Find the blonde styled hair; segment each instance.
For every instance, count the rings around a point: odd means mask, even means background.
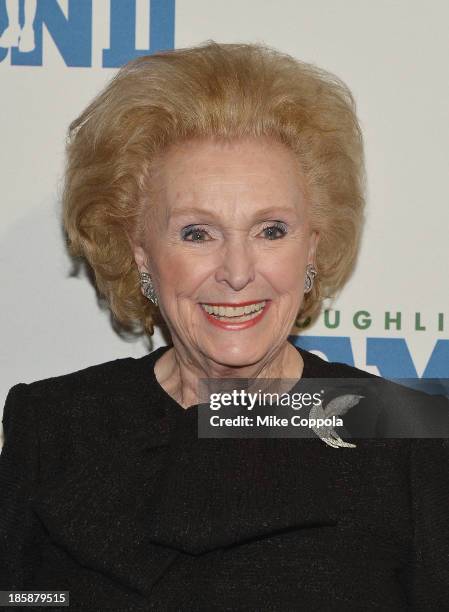
[[[184,140],[203,138],[235,139],[242,137],[270,136],[283,143],[293,151],[299,161],[311,205],[312,227],[321,233],[315,260],[318,273],[312,291],[305,295],[298,318],[312,318],[319,313],[323,298],[334,296],[348,278],[355,262],[363,220],[365,177],[362,135],[356,115],[354,99],[346,85],[335,75],[262,44],[224,44],[208,41],[201,45],[139,57],[122,67],[107,86],[68,128],[67,157],[63,194],[63,223],[71,256],[85,258],[93,271],[98,292],[106,299],[115,319],[123,329],[153,334],[157,314],[154,305],[141,294],[138,271],[129,241],[143,241],[145,209],[151,205],[152,172],[169,146]]]

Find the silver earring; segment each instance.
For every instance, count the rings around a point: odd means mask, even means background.
[[[306,268],[306,274],[304,286],[304,293],[309,293],[313,287],[314,279],[317,275],[317,271],[312,264],[308,264]]]
[[[144,296],[148,298],[155,306],[158,306],[158,300],[150,275],[146,272],[140,272],[140,278],[141,290]]]

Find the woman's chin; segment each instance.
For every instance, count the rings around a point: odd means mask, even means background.
[[[255,365],[263,360],[268,351],[269,345],[261,343],[255,346],[254,343],[250,345],[246,342],[236,340],[233,342],[228,341],[225,343],[216,342],[204,348],[204,353],[208,358],[216,363],[226,367],[235,367],[235,368]]]

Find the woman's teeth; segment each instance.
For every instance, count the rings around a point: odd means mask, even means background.
[[[265,306],[266,302],[262,301],[244,306],[217,306],[205,304],[201,304],[202,308],[209,314],[212,315],[221,320],[227,320],[232,319],[233,322],[243,322],[250,319],[255,318],[258,314]]]

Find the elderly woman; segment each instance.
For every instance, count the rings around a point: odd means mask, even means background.
[[[0,463],[0,589],[69,591],[72,610],[364,610],[449,609],[449,568],[447,442],[366,439],[349,448],[336,448],[320,439],[207,439],[197,436],[200,379],[254,379],[361,378],[369,374],[342,364],[329,363],[287,341],[296,319],[318,314],[322,300],[342,287],[354,264],[363,217],[364,165],[362,139],[351,94],[337,77],[261,45],[207,43],[201,46],[144,56],[126,65],[71,126],[62,215],[72,255],[86,258],[117,322],[126,329],[152,334],[155,324],[165,322],[172,342],[141,358],[118,359],[69,374],[11,388],[4,409],[5,444]]]

